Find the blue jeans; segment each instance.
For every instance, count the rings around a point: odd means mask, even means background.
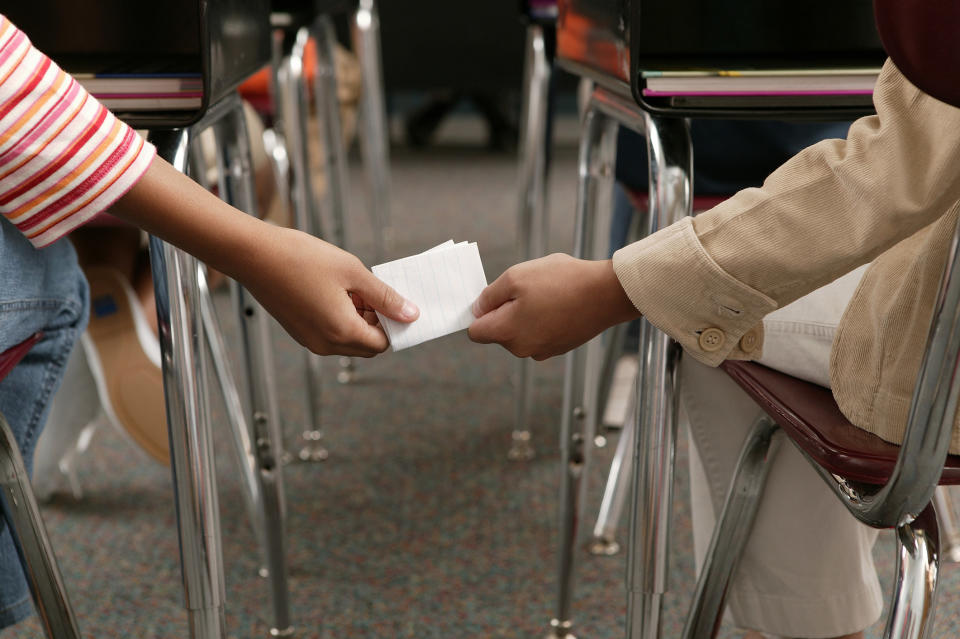
[[[71,244],[64,239],[41,250],[36,249],[4,218],[0,215],[0,352],[7,350],[39,331],[43,331],[43,337],[0,384],[0,410],[11,426],[28,470],[31,470],[34,447],[48,415],[52,395],[59,387],[67,361],[75,343],[85,328],[88,316],[88,289]],[[9,530],[0,517],[0,628],[12,625],[31,613],[32,606],[27,586]]]

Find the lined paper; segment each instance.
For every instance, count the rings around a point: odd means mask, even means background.
[[[390,341],[392,350],[398,351],[469,327],[473,320],[472,305],[487,284],[477,244],[465,242],[455,243],[450,240],[423,253],[374,266],[371,272],[402,295],[416,304],[420,310],[420,317],[410,325],[395,321],[378,314],[380,322]]]

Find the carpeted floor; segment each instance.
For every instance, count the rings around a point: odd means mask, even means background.
[[[512,359],[499,348],[473,345],[460,333],[405,352],[358,363],[358,381],[346,387],[335,383],[336,359],[326,365],[323,402],[328,462],[290,465],[284,470],[289,506],[289,567],[298,638],[405,638],[542,637],[552,614],[556,589],[557,498],[560,476],[557,452],[562,360],[538,364],[537,402],[532,421],[538,457],[527,464],[506,461],[512,417]],[[109,429],[101,429],[82,467],[83,499],[59,496],[42,508],[83,630],[90,637],[187,637],[169,475]],[[416,252],[450,238],[478,241],[489,281],[515,260],[515,163],[511,157],[448,144],[420,154],[398,149],[393,155],[393,214],[397,257]],[[265,582],[257,576],[258,559],[222,423],[215,424],[230,637],[267,637],[268,595]],[[575,603],[577,636],[590,639],[623,637],[624,604],[624,555],[599,558],[583,553]],[[693,583],[685,446],[681,446],[671,563],[674,591],[667,595],[664,637],[678,637]],[[575,151],[568,143],[557,151],[550,194],[553,251],[570,247],[575,189]],[[277,385],[289,436],[294,440],[304,413],[299,352],[279,331],[276,337]],[[960,570],[946,564],[935,638],[956,637],[960,627]],[[370,232],[362,201],[362,180],[353,173],[353,248],[366,258],[370,255]],[[591,527],[613,445],[594,450],[586,528]],[[893,558],[892,538],[886,532],[875,550],[888,588]],[[43,636],[34,619],[1,635],[27,639]],[[740,636],[726,628],[722,637]]]

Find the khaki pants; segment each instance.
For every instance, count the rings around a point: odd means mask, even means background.
[[[878,532],[856,521],[792,444],[784,440],[771,469],[754,526],[726,602],[735,625],[787,637],[832,637],[862,630],[876,621],[882,610],[882,595],[870,553]],[[687,421],[691,435],[691,484],[695,549],[698,567],[702,561],[743,442],[752,424],[763,413],[724,372],[704,366],[687,357],[683,361],[680,375],[681,419]],[[764,364],[823,385],[829,385],[829,354],[835,328],[864,271],[860,269],[765,318]]]

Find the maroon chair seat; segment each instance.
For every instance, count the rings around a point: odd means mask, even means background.
[[[693,199],[692,208],[694,212],[706,211],[716,206],[729,198],[731,195],[694,195]],[[629,188],[625,190],[630,201],[636,210],[645,210],[648,204],[648,195],[647,191],[640,191]]]
[[[896,463],[899,447],[855,426],[843,416],[829,389],[801,380],[753,362],[727,361],[720,366],[735,382],[743,388],[807,455],[824,468],[847,479],[881,486],[887,481]],[[948,455],[939,484],[960,484],[960,455]]]
[[[29,338],[5,351],[0,354],[0,381],[2,381],[27,353],[42,337],[42,333],[38,332],[30,336]]]

